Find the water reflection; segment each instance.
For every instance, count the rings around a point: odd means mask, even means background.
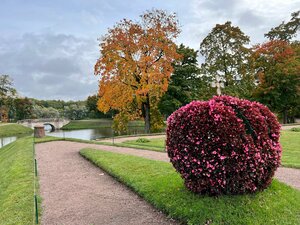
[[[110,128],[89,129],[75,130],[64,131],[62,130],[57,130],[53,132],[51,132],[51,126],[49,125],[45,125],[45,127],[46,135],[50,136],[68,138],[73,138],[87,140],[92,140],[104,138],[108,138],[113,136],[113,130]],[[120,134],[114,133],[114,136],[123,135],[132,135],[143,134],[144,132],[144,128],[142,127],[130,127],[127,132],[119,133]],[[14,136],[10,137],[0,137],[0,148],[14,141],[20,137]]]
[[[49,124],[45,124],[47,125],[44,125],[45,132],[51,132],[52,128]]]
[[[49,132],[49,129],[47,129],[47,135],[50,136],[68,138],[74,138],[86,140],[92,140],[104,138],[112,137],[114,131],[110,128],[100,128],[98,129],[88,129],[64,131],[62,130],[57,130],[53,132]],[[130,127],[127,133],[114,134],[115,136],[120,135],[126,135],[141,134],[145,131],[143,127]]]
[[[1,148],[10,143],[16,140],[18,138],[14,136],[12,137],[0,137],[0,148]]]

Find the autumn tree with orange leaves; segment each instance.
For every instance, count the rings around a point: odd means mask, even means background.
[[[160,121],[157,105],[161,97],[167,90],[170,76],[173,71],[172,62],[180,58],[180,56],[176,51],[176,47],[174,40],[180,32],[177,19],[175,14],[169,14],[162,10],[151,10],[140,16],[141,21],[135,22],[131,20],[124,19],[116,24],[113,28],[109,29],[107,34],[100,39],[100,56],[95,65],[95,75],[100,75],[98,109],[103,112],[107,112],[112,109],[120,112],[115,116],[115,120],[122,122],[141,117],[145,119],[145,132],[150,132],[151,126],[156,125],[151,121]]]
[[[290,44],[286,41],[282,40],[272,40],[268,42],[254,47],[254,53],[255,65],[258,72],[258,79],[259,83],[254,94],[259,101],[267,105],[276,112],[282,113],[283,123],[288,123],[287,118],[290,111],[299,107],[300,103],[300,47],[299,43]]]

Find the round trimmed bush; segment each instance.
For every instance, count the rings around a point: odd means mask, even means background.
[[[208,101],[194,101],[174,112],[168,119],[166,148],[172,164],[184,180],[186,187],[194,193],[208,194],[210,195],[251,193],[264,189],[270,184],[275,171],[280,164],[281,154],[281,147],[279,143],[280,131],[280,126],[274,114],[265,106],[259,103],[227,96],[216,96]]]

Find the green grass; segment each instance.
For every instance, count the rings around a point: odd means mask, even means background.
[[[92,120],[73,120],[62,128],[63,130],[67,130],[86,129],[107,128],[111,128],[112,126],[112,120],[110,119],[94,119]],[[142,127],[144,126],[144,122],[142,121],[130,121],[128,125],[130,127]]]
[[[143,150],[159,151],[160,153],[162,150],[162,149],[150,146],[144,146],[130,145],[121,143],[117,143],[113,144],[110,142],[101,142],[89,140],[85,140],[72,138],[66,138],[58,137],[46,136],[42,138],[36,138],[35,141],[37,143],[42,143],[56,141],[67,141],[83,143],[95,144],[100,145],[104,145],[122,147],[128,147]]]
[[[298,127],[293,127],[295,128],[291,128],[290,131],[296,132],[300,132],[300,128]]]
[[[165,138],[148,138],[149,142],[138,142],[135,140],[125,141],[121,143],[117,143],[116,145],[122,147],[128,147],[139,148],[144,149],[157,151],[164,152],[165,150]]]
[[[36,138],[34,139],[35,143],[42,143],[55,141],[59,141],[66,140],[66,138],[55,137],[49,136],[45,136],[42,138]]]
[[[281,134],[280,142],[282,146],[283,151],[282,156],[282,165],[286,167],[289,167],[300,168],[300,132],[286,131],[282,131]]]
[[[213,224],[288,224],[299,224],[300,220],[300,192],[276,180],[273,181],[271,186],[266,190],[257,194],[238,196],[228,196],[212,197],[195,195],[186,190],[180,177],[175,171],[170,163],[155,161],[138,157],[97,150],[83,149],[80,154],[115,177],[120,181],[128,186],[157,208],[163,211],[171,217],[187,224],[204,224],[209,221]]]
[[[3,225],[18,224],[22,225],[27,224],[33,224],[34,208],[34,187],[33,158],[33,141],[32,137],[27,137],[25,138],[21,138],[14,142],[0,149],[0,224]]]
[[[42,143],[56,141],[68,141],[81,143],[85,143],[94,144],[103,145],[102,142],[93,141],[91,140],[87,140],[72,138],[55,137],[51,136],[46,136],[42,138],[35,138],[35,143]]]
[[[282,166],[287,167],[300,168],[300,132],[286,131],[281,131],[281,137],[280,142],[282,146],[283,151],[282,156]],[[45,139],[41,139],[40,141],[43,142],[47,141],[64,140],[80,142],[86,143],[90,143],[102,145],[108,145],[122,147],[126,147],[138,149],[142,149],[155,151],[164,152],[165,150],[164,146],[165,144],[165,138],[148,138],[150,142],[141,143],[134,140],[122,142],[123,143],[116,143],[113,145],[112,143],[106,142],[87,141],[78,139],[66,138],[65,139],[61,138],[46,137]],[[35,140],[39,141],[38,139]]]
[[[5,124],[0,126],[0,137],[16,136],[21,135],[30,134],[34,131],[32,129],[18,124]]]
[[[37,143],[42,143],[56,141],[67,141],[83,143],[95,144],[100,145],[104,145],[122,147],[128,147],[143,150],[159,151],[160,153],[162,150],[162,149],[150,146],[146,146],[130,145],[121,143],[117,143],[113,144],[110,142],[101,142],[89,140],[85,140],[72,138],[54,137],[50,136],[46,136],[42,138],[36,138],[35,141]]]
[[[283,151],[282,156],[282,166],[287,167],[300,168],[300,132],[290,131],[281,131],[281,135],[280,142],[282,146]],[[125,147],[129,147],[149,150],[160,151],[165,151],[165,139],[163,138],[149,138],[150,142],[142,143],[136,142],[135,140],[127,141],[121,143],[117,143],[115,144],[116,146]]]

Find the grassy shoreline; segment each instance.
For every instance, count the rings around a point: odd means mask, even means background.
[[[186,190],[180,177],[174,170],[174,168],[168,163],[151,160],[135,156],[126,155],[103,151],[87,149],[80,150],[81,155],[126,185],[154,206],[165,213],[169,216],[187,224],[204,224],[210,222],[209,224],[296,224],[299,222],[300,198],[300,192],[276,180],[274,180],[271,186],[264,191],[256,194],[248,195],[211,197],[195,195]]]
[[[33,137],[24,137],[26,138],[21,138],[14,142],[0,149],[0,199],[0,217],[1,225],[12,224],[20,225],[29,224],[33,224],[34,214],[34,186],[33,153]]]
[[[0,126],[0,137],[4,137],[15,136],[24,135],[28,134],[29,135],[33,133],[33,131],[32,129],[18,124],[13,123],[9,123],[4,125],[4,124]]]

